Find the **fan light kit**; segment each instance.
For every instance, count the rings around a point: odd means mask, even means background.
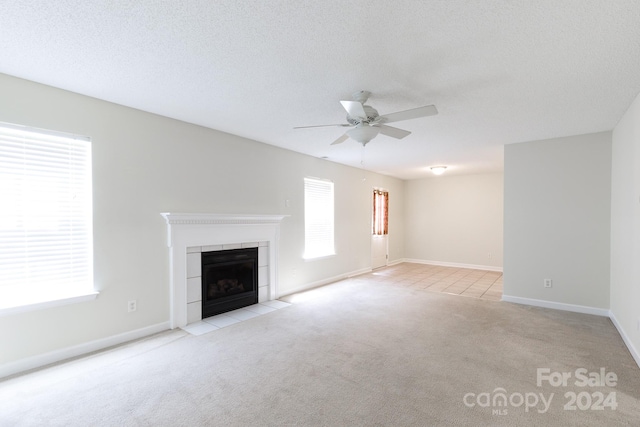
[[[334,126],[339,127],[352,127],[330,145],[340,144],[350,138],[360,143],[364,146],[380,133],[387,136],[397,139],[401,139],[411,134],[411,132],[386,125],[388,123],[435,115],[438,114],[436,107],[432,105],[425,106],[403,111],[388,114],[380,116],[377,111],[369,105],[365,105],[371,93],[367,91],[360,91],[353,94],[353,101],[339,101],[347,113],[346,119],[347,123],[343,124],[316,125],[310,126],[294,127],[294,129]]]
[[[447,166],[434,166],[430,168],[432,172],[436,175],[442,175],[445,171],[447,168]]]

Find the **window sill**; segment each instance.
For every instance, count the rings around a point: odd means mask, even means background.
[[[54,307],[71,304],[94,300],[98,297],[99,292],[95,291],[84,292],[53,299],[54,298],[41,299],[33,298],[26,301],[24,300],[16,304],[9,303],[5,305],[0,305],[0,316],[3,316],[44,309]]]

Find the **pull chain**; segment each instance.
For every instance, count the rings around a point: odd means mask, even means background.
[[[362,145],[361,158],[361,162],[360,162],[362,170],[363,170],[363,175],[365,172],[364,164],[365,162],[365,144]],[[363,182],[366,181],[366,174],[365,174],[362,179]]]

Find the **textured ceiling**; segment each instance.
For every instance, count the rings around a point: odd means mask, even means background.
[[[504,144],[612,129],[640,90],[640,0],[501,0],[345,1],[139,0],[58,0],[54,1],[2,0],[0,16],[0,72],[12,75],[312,155],[406,179],[430,176],[425,167],[438,164],[449,165],[448,175],[502,171]],[[344,132],[344,128],[291,129],[295,126],[345,122],[345,113],[338,101],[363,88],[373,93],[368,103],[383,114],[435,103],[440,115],[393,123],[413,133],[399,142],[381,134],[364,148],[352,140],[336,146],[328,145]]]

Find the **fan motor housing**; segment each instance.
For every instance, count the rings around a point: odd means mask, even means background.
[[[363,108],[367,116],[366,120],[356,117],[352,117],[348,115],[346,117],[347,122],[352,125],[356,126],[362,123],[369,123],[374,122],[379,115],[377,111],[374,108],[367,105],[363,105]]]

